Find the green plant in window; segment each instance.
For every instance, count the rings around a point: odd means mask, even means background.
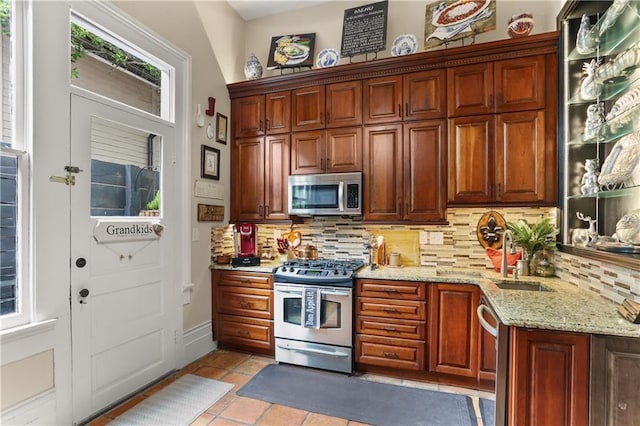
[[[11,18],[11,0],[0,0],[0,23],[1,31],[3,36],[10,36]]]
[[[157,191],[155,196],[153,200],[149,202],[148,202],[146,206],[147,210],[159,210],[160,206],[160,191]]]

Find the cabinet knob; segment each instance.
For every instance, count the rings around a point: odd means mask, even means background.
[[[266,205],[264,207],[264,213],[265,219],[269,214],[269,207],[270,206]]]
[[[408,103],[405,103],[405,110],[404,117],[406,118],[409,114],[409,110]]]
[[[618,408],[621,410],[625,410],[627,409],[628,405],[626,402],[620,401],[618,404]]]
[[[398,104],[398,117],[402,118],[402,105],[400,104]]]

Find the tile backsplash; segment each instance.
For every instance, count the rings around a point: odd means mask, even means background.
[[[369,262],[370,257],[367,245],[372,236],[384,236],[387,255],[392,251],[400,253],[402,264],[432,268],[453,268],[457,267],[482,269],[491,268],[491,264],[477,236],[477,227],[481,216],[492,209],[474,208],[449,208],[448,216],[449,225],[381,224],[368,224],[358,220],[328,217],[305,219],[304,223],[294,225],[294,229],[302,233],[302,245],[313,244],[318,248],[318,257],[343,259],[356,258]],[[620,302],[626,297],[640,302],[640,273],[563,253],[556,252],[553,259],[557,276],[585,290],[597,292],[602,296],[615,302]],[[510,207],[492,210],[501,213],[507,222],[524,219],[533,224],[543,216],[550,217],[556,224],[559,212],[556,208]],[[211,236],[211,258],[221,254],[233,254],[233,226],[213,228]],[[285,225],[259,224],[258,229],[259,247],[268,244],[275,249],[275,236],[287,231],[291,228]],[[420,242],[421,231],[436,239],[442,235],[442,245],[433,238]]]

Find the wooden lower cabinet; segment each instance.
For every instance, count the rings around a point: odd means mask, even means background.
[[[426,355],[426,284],[418,282],[361,279],[356,281],[356,315],[355,325],[356,339],[355,343],[356,363],[405,370],[424,370]]]
[[[429,320],[430,330],[430,344],[429,371],[457,376],[476,378],[478,374],[478,342],[479,326],[476,312],[479,302],[479,289],[474,285],[437,283],[431,285],[430,297],[431,305]]]
[[[591,342],[590,422],[593,425],[609,425],[613,426],[640,425],[640,339],[606,336],[593,336]]]
[[[508,424],[513,425],[571,425],[580,426],[588,424],[589,362],[589,348],[590,336],[586,334],[517,328],[513,327],[510,332],[511,348],[509,376]]]
[[[273,355],[275,350],[275,344],[273,324],[274,311],[273,304],[273,277],[269,274],[265,274],[235,271],[213,270],[212,275],[212,295],[213,329],[214,337],[221,348],[231,348]]]

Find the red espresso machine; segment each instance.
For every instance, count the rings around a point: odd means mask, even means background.
[[[234,242],[235,256],[232,260],[232,265],[237,266],[252,266],[260,264],[260,258],[258,254],[258,233],[256,224],[248,223],[239,223],[234,225],[233,229],[234,235]]]

